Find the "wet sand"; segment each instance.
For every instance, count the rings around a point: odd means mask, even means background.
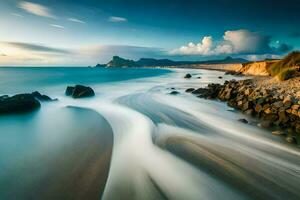
[[[44,147],[32,147],[27,146],[26,148],[33,148],[32,151],[22,152],[13,159],[13,162],[7,162],[5,166],[0,167],[3,173],[0,180],[0,199],[95,199],[99,199],[103,193],[109,170],[112,151],[113,137],[111,128],[105,119],[100,115],[93,111],[85,109],[72,107],[68,107],[57,111],[58,118],[49,117],[44,119],[48,121],[48,128],[52,131],[51,135],[56,137],[53,141],[50,135],[49,140],[45,142]],[[72,126],[68,127],[63,126],[68,124]],[[66,115],[71,116],[69,119]],[[18,126],[17,122],[14,126]],[[47,131],[46,128],[42,131]],[[37,148],[38,152],[34,151]]]

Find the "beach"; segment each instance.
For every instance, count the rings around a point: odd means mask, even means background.
[[[187,88],[205,87],[210,83],[222,84],[233,79],[243,80],[249,77],[234,76],[218,71],[195,69],[74,69],[53,69],[43,71],[27,69],[28,82],[25,76],[17,82],[9,83],[9,75],[6,81],[6,88],[1,88],[4,94],[8,94],[8,89],[14,93],[39,91],[59,100],[48,102],[41,102],[41,107],[36,111],[26,114],[1,115],[0,120],[0,151],[1,172],[0,177],[0,197],[6,199],[79,199],[231,199],[253,199],[280,198],[299,199],[300,153],[297,146],[289,144],[284,138],[273,135],[270,130],[258,127],[258,119],[243,114],[220,101],[203,99],[185,92]],[[78,83],[90,86],[96,92],[94,97],[75,99],[64,95],[66,87]],[[247,118],[248,124],[240,122],[240,118]],[[183,78],[188,72],[193,76],[189,79]],[[116,80],[119,74],[126,78]],[[101,74],[105,74],[106,79],[101,78]],[[33,83],[40,81],[39,86]],[[12,73],[17,75],[18,69]],[[46,73],[49,79],[45,78]]]

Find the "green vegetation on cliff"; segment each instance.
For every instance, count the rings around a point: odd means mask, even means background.
[[[298,51],[294,51],[289,54],[281,60],[277,62],[275,62],[271,64],[267,67],[267,71],[269,72],[271,76],[276,77],[278,77],[279,80],[286,80],[291,78],[300,76],[300,70],[299,72],[300,66],[300,52]]]

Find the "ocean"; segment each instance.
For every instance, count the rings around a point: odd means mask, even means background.
[[[300,199],[300,152],[297,147],[287,144],[282,137],[271,135],[270,130],[259,129],[255,118],[248,117],[229,107],[223,102],[201,99],[189,93],[185,93],[185,89],[203,87],[210,83],[222,83],[227,80],[241,79],[221,72],[195,69],[123,68],[77,68],[73,67],[43,68],[34,68],[9,67],[0,69],[0,95],[23,93],[37,91],[59,100],[52,102],[43,102],[39,110],[25,114],[0,116],[0,199],[213,199]],[[73,99],[64,95],[66,86],[81,84],[93,87],[96,95],[91,98]],[[183,79],[186,73],[193,74],[191,79]],[[237,120],[243,118],[250,122],[246,125]],[[179,91],[176,95],[169,94],[173,91]]]

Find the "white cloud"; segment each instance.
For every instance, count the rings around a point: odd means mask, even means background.
[[[193,55],[201,54],[203,55],[207,55],[211,54],[211,50],[213,46],[213,42],[212,37],[208,36],[205,36],[200,43],[196,44],[195,44],[191,42],[186,46],[183,46],[177,50],[176,49],[174,53],[176,53],[176,51],[181,52],[184,54]]]
[[[128,20],[127,19],[122,17],[113,16],[108,19],[110,22],[120,23],[121,22],[127,22]]]
[[[65,29],[65,27],[60,25],[54,24],[50,24],[50,26],[61,29]]]
[[[271,41],[271,37],[260,34],[256,32],[252,32],[248,30],[236,30],[232,31],[226,31],[223,36],[223,40],[218,42],[214,42],[211,36],[205,36],[199,44],[190,43],[187,45],[171,51],[170,54],[189,55],[196,55],[207,56],[227,54],[262,54],[281,53],[289,50],[290,46],[283,44],[277,47],[271,47],[270,45]]]
[[[235,31],[226,31],[223,37],[224,41],[231,45],[233,47],[232,52],[233,53],[258,53],[267,52],[271,50],[270,43],[270,37],[262,35],[256,32],[251,32],[247,30],[237,30]]]
[[[84,24],[87,23],[83,21],[75,18],[68,18],[69,21],[79,23]]]
[[[11,13],[11,15],[18,17],[23,18],[23,15],[16,13]]]
[[[132,59],[137,59],[145,57],[152,57],[156,58],[162,56],[163,50],[158,48],[137,46],[117,45],[103,45],[81,46],[66,49],[64,48],[49,46],[46,44],[24,43],[18,42],[0,42],[0,50],[1,48],[0,56],[5,53],[6,56],[3,55],[0,60],[0,66],[14,66],[12,65],[24,66],[28,65],[29,66],[48,66],[52,65],[67,66],[86,66],[90,65],[92,66],[98,63],[107,63],[114,55],[118,55],[125,58]]]
[[[57,18],[51,13],[50,9],[43,5],[30,2],[26,1],[21,1],[18,5],[18,7],[24,10],[29,13],[39,16],[51,18]]]

